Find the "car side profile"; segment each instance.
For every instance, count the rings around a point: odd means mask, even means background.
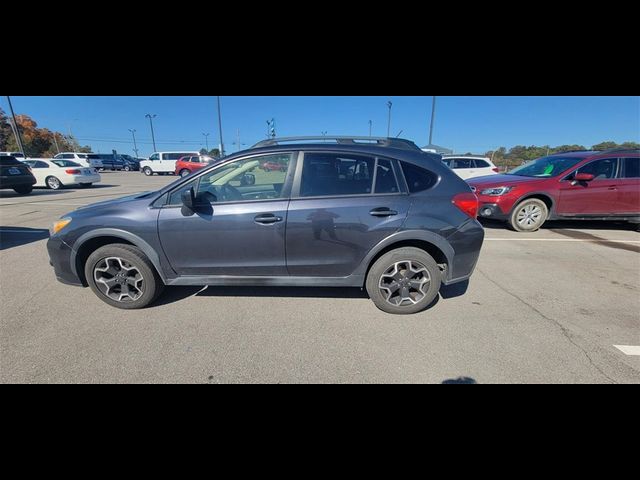
[[[23,162],[29,166],[36,180],[35,187],[45,187],[52,190],[58,190],[66,186],[77,185],[84,189],[90,187],[95,183],[100,182],[101,178],[95,168],[88,168],[70,160],[56,159],[30,159]]]
[[[410,314],[424,310],[435,300],[442,284],[449,285],[467,280],[475,270],[485,233],[476,219],[478,202],[468,185],[440,162],[440,156],[422,152],[413,142],[400,139],[357,137],[306,137],[268,140],[178,180],[160,190],[88,206],[67,214],[53,225],[47,248],[57,279],[66,284],[90,287],[99,298],[111,306],[126,309],[142,308],[152,303],[164,286],[187,286],[222,285],[251,286],[364,287],[377,307],[390,314]],[[263,170],[267,161],[286,166],[284,170]]]
[[[466,156],[454,156],[446,155],[442,157],[442,162],[454,171],[457,175],[466,180],[473,178],[498,174],[499,170],[488,157]]]
[[[212,157],[200,155],[195,156],[191,155],[192,156],[181,157],[176,163],[174,174],[179,176],[184,177],[207,166],[216,160]]]
[[[13,156],[4,155],[0,155],[0,189],[12,189],[17,193],[21,195],[26,195],[31,193],[36,182],[36,180],[29,167]]]
[[[156,152],[151,155],[148,160],[144,160],[140,162],[140,170],[147,176],[151,176],[157,173],[158,175],[174,174],[176,170],[176,165],[177,161],[184,157],[200,156],[199,152],[184,152]]]
[[[56,154],[53,158],[57,160],[69,160],[74,162],[84,167],[87,167],[99,169],[103,168],[103,164],[101,159],[93,155],[89,158],[89,154],[85,153],[71,152],[63,152]]]
[[[507,174],[471,179],[469,183],[478,196],[480,203],[480,217],[505,221],[514,230],[520,232],[533,232],[542,227],[547,220],[612,220],[640,222],[640,150],[613,150],[609,151],[584,151],[560,153],[538,159],[515,169]]]

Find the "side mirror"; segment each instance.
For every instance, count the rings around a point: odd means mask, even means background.
[[[182,192],[181,197],[183,205],[189,209],[189,210],[193,211],[195,208],[196,201],[195,200],[195,193],[192,187]]]
[[[593,174],[585,173],[577,173],[574,178],[575,181],[580,182],[588,182],[592,181],[596,178]]]
[[[250,173],[245,173],[241,179],[241,186],[251,186],[255,185],[256,181],[256,176]]]

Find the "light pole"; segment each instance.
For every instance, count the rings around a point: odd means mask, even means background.
[[[324,138],[323,141],[326,141],[326,137],[328,133],[327,131],[322,131],[321,133]]]
[[[53,137],[54,143],[56,147],[57,153],[60,153],[60,149],[57,140],[57,132],[53,132]]]
[[[145,117],[149,119],[153,145],[154,152],[158,152],[156,147],[154,131],[153,124],[153,118],[155,118],[158,116],[155,114],[146,114]]]
[[[237,140],[233,143],[238,146],[238,151],[242,150],[242,146],[247,144],[241,143],[240,136],[240,129],[237,129]]]
[[[431,123],[430,127],[429,144],[429,145],[433,145],[433,134],[435,117],[436,105],[436,96],[433,96],[432,107]]]
[[[225,156],[224,144],[223,139],[223,132],[221,114],[221,109],[220,96],[217,96],[217,106],[218,120],[219,126],[220,148],[220,156],[223,157]]]
[[[211,134],[207,133],[203,133],[203,135],[205,138],[206,144],[206,148],[208,154],[209,152],[208,136]]]
[[[369,120],[369,137],[372,137],[372,124],[373,124],[372,120]]]
[[[26,156],[23,145],[21,136],[12,105],[11,101],[10,96],[6,96],[12,118],[12,125],[15,137],[16,137],[17,144],[24,158],[26,158]]]
[[[267,134],[267,138],[276,138],[277,134],[276,133],[276,123],[275,119],[272,118],[271,120],[267,120],[267,127],[268,125]]]
[[[132,134],[134,146],[134,148],[133,150],[136,155],[136,159],[137,158],[139,157],[136,140],[135,135],[135,134],[137,130],[133,129],[128,129]]]
[[[387,105],[389,110],[388,115],[388,130],[387,135],[388,139],[390,137],[391,125],[391,121],[392,109],[393,103],[390,101],[388,101]]]

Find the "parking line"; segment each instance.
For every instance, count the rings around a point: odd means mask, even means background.
[[[622,352],[626,355],[631,356],[640,356],[640,346],[629,346],[619,345],[615,345],[613,346]]]
[[[625,243],[640,244],[640,241],[636,240],[605,240],[577,239],[538,239],[516,238],[512,239],[506,238],[486,238],[485,241],[494,241],[517,242],[562,242],[585,243]]]

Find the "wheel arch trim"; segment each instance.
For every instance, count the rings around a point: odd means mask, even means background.
[[[77,239],[73,246],[70,261],[72,270],[75,275],[80,278],[77,268],[77,262],[78,252],[87,241],[101,237],[112,237],[119,238],[128,242],[141,250],[148,258],[152,263],[164,283],[168,282],[161,265],[160,257],[154,248],[144,240],[138,236],[129,232],[123,230],[111,228],[103,228],[90,231],[84,234]]]

